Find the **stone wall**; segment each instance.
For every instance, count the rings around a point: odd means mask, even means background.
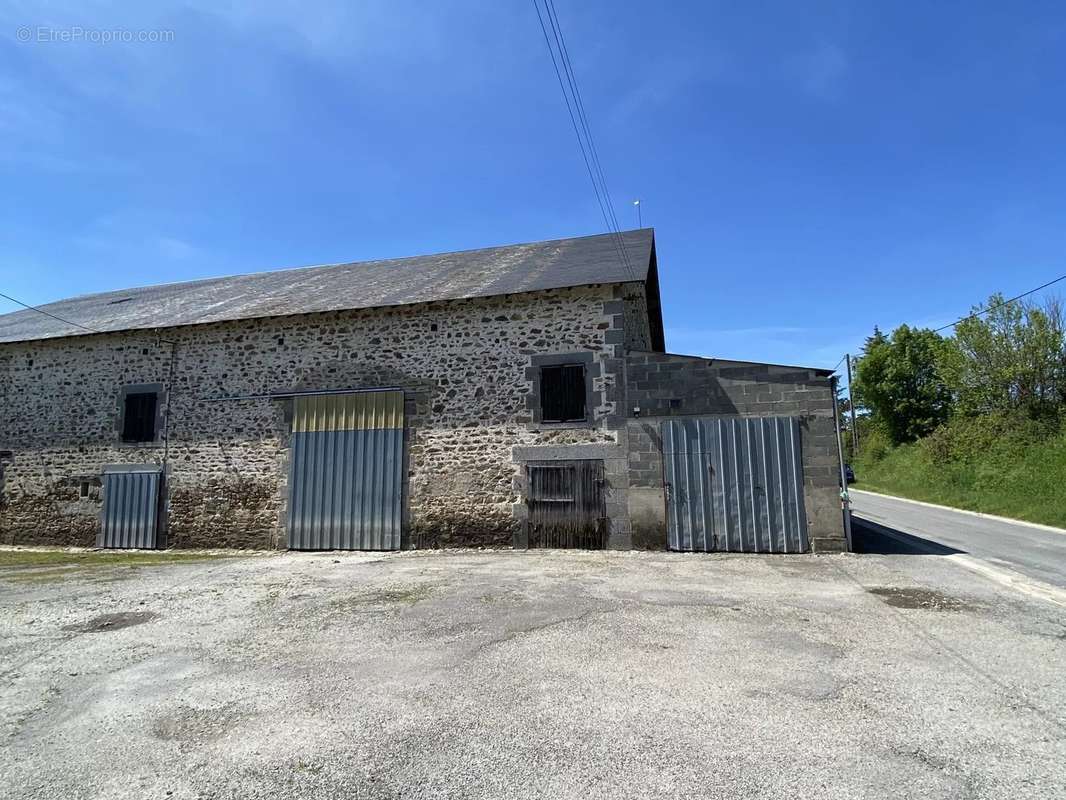
[[[525,464],[532,460],[595,458],[604,460],[610,547],[665,547],[665,513],[659,421],[675,414],[797,416],[802,418],[805,495],[812,545],[819,550],[842,549],[831,394],[828,380],[814,371],[642,351],[654,337],[648,319],[648,295],[643,284],[588,287],[388,308],[236,321],[154,331],[91,335],[0,346],[0,543],[93,545],[99,529],[101,468],[110,464],[166,463],[167,546],[285,548],[292,401],[266,397],[276,393],[345,389],[401,388],[405,395],[405,546],[521,545]],[[589,422],[553,426],[538,422],[537,369],[559,354],[587,363]],[[171,440],[129,446],[118,441],[123,386],[162,384]]]
[[[839,463],[833,415],[832,388],[828,377],[808,369],[648,352],[630,352],[626,359],[628,423],[626,440],[629,453],[629,487],[628,500],[634,547],[662,548],[666,545],[665,508],[660,422],[663,418],[688,415],[759,416],[792,416],[801,418],[804,494],[810,543],[815,551],[839,551],[845,548],[839,497]],[[640,407],[639,417],[632,416],[634,407]]]
[[[650,323],[646,287],[641,284],[626,284],[622,289],[622,297],[624,304],[624,320],[625,340],[624,344],[627,351],[649,351],[653,349],[651,327]]]
[[[161,383],[168,386],[170,441],[168,452],[169,546],[285,547],[289,403],[254,396],[282,391],[400,387],[406,392],[408,545],[509,544],[516,529],[517,469],[510,453],[515,446],[616,443],[619,424],[624,307],[618,287],[594,286],[500,297],[451,301],[410,306],[238,321],[144,332],[115,333],[0,345],[0,543],[93,544],[100,522],[99,470],[106,464],[163,463],[164,444],[123,445],[118,434],[119,396],[123,385]],[[534,353],[591,353],[596,365],[592,421],[586,426],[557,428],[532,422],[528,368]]]

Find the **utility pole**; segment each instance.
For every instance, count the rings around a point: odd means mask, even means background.
[[[831,378],[831,384],[833,403],[834,422],[837,442],[841,508],[846,542],[846,548],[848,552],[853,552],[850,499],[844,464],[840,417],[837,399],[838,379],[834,374]]]
[[[642,228],[642,217],[640,204],[640,200],[638,199],[633,201],[633,204],[636,208],[638,215],[638,228]]]
[[[846,354],[845,359],[847,363],[848,391],[849,406],[850,412],[852,431],[852,455],[853,459],[857,458],[859,442],[859,435],[856,420],[856,414],[852,391],[852,370],[850,354]]]

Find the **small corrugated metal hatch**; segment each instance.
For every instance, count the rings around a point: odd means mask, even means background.
[[[289,504],[289,548],[301,550],[351,549],[356,550],[391,550],[400,548],[402,522],[404,413],[402,391],[369,391],[353,393],[298,396],[294,401]]]
[[[662,422],[664,473],[667,496],[669,549],[687,551],[730,551],[764,553],[791,553],[808,551],[807,523],[804,502],[799,419],[790,417],[740,418],[675,418]]]
[[[110,466],[103,471],[103,507],[101,517],[101,529],[97,539],[97,547],[153,549],[158,547],[159,501],[161,481],[161,469],[154,465]]]

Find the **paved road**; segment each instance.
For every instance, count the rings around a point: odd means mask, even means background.
[[[942,553],[961,552],[998,566],[1014,570],[1034,579],[1066,589],[1066,534],[979,516],[910,503],[885,496],[852,490],[853,517],[868,519],[890,528],[943,546]],[[875,541],[872,549],[887,542]]]

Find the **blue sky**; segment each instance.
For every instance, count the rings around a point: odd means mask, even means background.
[[[399,256],[601,232],[603,227],[531,2],[228,2],[224,0],[118,4],[75,1],[0,5],[0,290],[34,304],[97,290],[271,268]],[[997,290],[1016,294],[1066,272],[1066,14],[1060,3],[907,2],[655,3],[555,0],[622,227],[635,227],[634,197],[657,232],[669,350],[831,367],[877,325],[944,324]],[[168,42],[36,41],[76,30],[173,31]]]

